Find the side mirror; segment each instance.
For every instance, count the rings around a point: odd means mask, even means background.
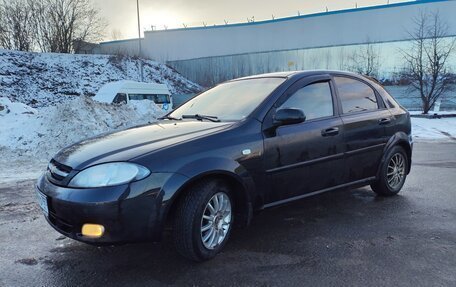
[[[273,118],[274,125],[278,126],[285,125],[295,124],[300,123],[305,121],[306,117],[304,113],[301,109],[291,108],[282,108],[284,109],[277,110],[276,113]]]

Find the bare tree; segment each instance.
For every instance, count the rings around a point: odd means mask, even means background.
[[[94,8],[89,0],[29,0],[30,5],[33,16],[36,29],[36,35],[37,43],[41,51],[46,52],[70,53],[74,51],[74,46],[76,42],[87,41],[85,42],[96,41],[101,39],[106,26],[98,11]]]
[[[401,50],[407,65],[404,70],[403,77],[411,83],[411,88],[419,92],[421,97],[422,103],[423,113],[427,114],[439,98],[446,92],[452,89],[455,78],[449,69],[447,61],[454,50],[456,40],[447,38],[448,26],[441,21],[438,12],[431,13],[423,12],[414,19],[415,29],[409,33],[412,42],[411,47]]]
[[[111,32],[111,40],[114,41],[119,40],[124,38],[121,31],[118,29],[112,29]]]
[[[367,39],[366,44],[362,46],[349,57],[351,64],[348,69],[363,75],[374,77],[378,77],[378,73],[380,68],[380,54],[378,50],[377,50],[369,39]]]
[[[12,50],[29,51],[33,49],[34,43],[33,33],[34,29],[33,24],[32,14],[28,8],[26,0],[0,0],[0,46],[4,48]]]

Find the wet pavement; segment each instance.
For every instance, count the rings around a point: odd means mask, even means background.
[[[167,241],[156,244],[140,244],[98,248],[65,238],[52,229],[45,221],[35,201],[32,181],[9,183],[0,187],[0,286],[99,286],[103,284],[110,286],[156,286],[160,285],[235,286],[255,285],[276,286],[456,286],[456,143],[415,143],[413,168],[400,195],[392,198],[377,197],[368,187],[358,189],[332,192],[259,212],[248,229],[234,230],[224,252],[211,261],[198,264],[187,261],[178,256]]]

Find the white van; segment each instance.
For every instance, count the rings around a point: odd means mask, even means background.
[[[172,97],[169,90],[165,84],[149,83],[122,80],[105,84],[98,92],[93,99],[100,102],[111,103],[124,103],[128,104],[130,101],[145,100],[149,100],[154,101],[155,104],[165,111],[171,110],[173,106]]]

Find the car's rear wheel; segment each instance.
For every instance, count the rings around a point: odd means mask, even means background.
[[[402,188],[404,184],[407,175],[408,167],[408,160],[407,155],[405,151],[401,146],[395,146],[389,150],[385,160],[382,166],[380,171],[379,178],[373,183],[371,185],[372,190],[378,194],[384,196],[389,196],[396,195]]]
[[[196,261],[202,261],[210,259],[220,252],[227,241],[232,227],[233,217],[233,202],[229,188],[223,181],[217,180],[206,180],[197,183],[187,190],[185,196],[180,200],[174,221],[173,232],[173,238],[176,249],[180,254],[189,259]]]

